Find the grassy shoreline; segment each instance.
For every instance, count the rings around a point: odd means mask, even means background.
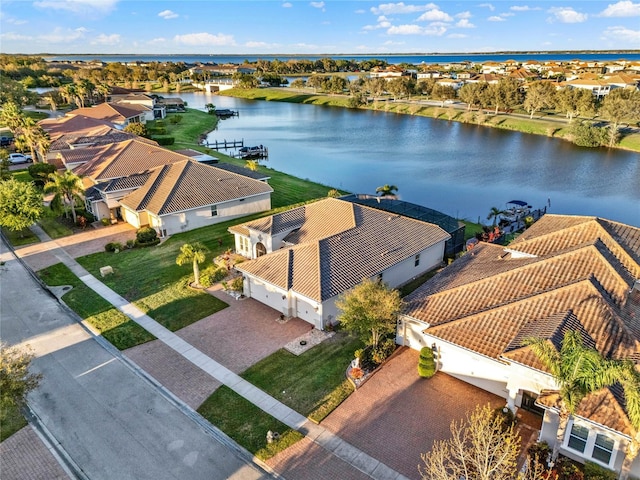
[[[564,116],[549,112],[539,113],[533,118],[529,118],[525,111],[518,115],[502,113],[495,114],[486,109],[483,113],[476,111],[469,111],[462,109],[456,109],[452,106],[437,106],[421,104],[416,100],[408,101],[377,101],[357,108],[393,113],[423,116],[442,120],[473,124],[493,128],[497,128],[531,134],[551,137],[570,142],[568,124]],[[319,94],[280,88],[256,88],[252,89],[233,89],[220,92],[219,95],[247,99],[318,105],[336,107],[349,108],[349,96],[343,95]],[[613,148],[631,151],[640,152],[640,133],[632,133],[621,138],[620,142]]]

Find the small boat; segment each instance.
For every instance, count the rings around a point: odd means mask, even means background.
[[[226,118],[234,116],[238,116],[238,112],[228,109],[216,109],[215,112],[216,115],[221,118]]]
[[[531,211],[531,205],[524,201],[518,200],[513,200],[506,203],[506,209],[502,212],[501,217],[508,221],[516,221],[528,215]]]
[[[239,149],[239,156],[242,158],[263,158],[268,156],[268,152],[267,148],[262,145],[258,145],[260,146],[256,146],[248,147],[246,146]]]

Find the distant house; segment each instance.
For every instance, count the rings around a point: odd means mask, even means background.
[[[229,231],[234,234],[236,251],[252,260],[237,264],[236,269],[244,275],[244,293],[288,316],[301,318],[319,329],[336,322],[337,312],[335,302],[339,295],[357,285],[365,278],[378,279],[393,287],[397,287],[441,264],[445,245],[450,236],[438,226],[406,217],[338,199],[329,198],[275,215],[231,227]]]
[[[191,160],[185,160],[158,167],[150,171],[148,177],[142,186],[120,200],[123,218],[134,227],[151,226],[162,237],[268,210],[272,207],[270,197],[273,190],[267,183],[255,180],[211,166],[202,164]]]
[[[147,113],[146,120],[148,121],[153,120],[164,119],[166,116],[166,106],[158,101],[157,96],[143,93],[128,93],[130,94],[122,95],[112,94],[111,97],[113,103],[129,105],[141,105],[148,108],[151,113]]]
[[[76,109],[69,113],[73,115],[80,115],[109,122],[117,126],[124,127],[131,123],[145,123],[149,118],[149,114],[153,120],[153,109],[143,105],[126,105],[118,103],[103,103],[93,107]]]
[[[559,421],[557,387],[553,378],[524,341],[531,337],[545,338],[555,349],[559,349],[565,332],[572,330],[580,332],[584,342],[594,347],[605,357],[630,360],[640,369],[640,228],[595,217],[545,215],[507,247],[482,243],[437,274],[405,299],[407,306],[398,323],[397,343],[416,349],[429,346],[436,354],[440,370],[502,397],[510,409],[524,408],[544,415],[539,439],[555,444]],[[636,433],[631,426],[619,385],[588,395],[579,405],[574,420],[569,423],[560,448],[562,454],[582,462],[588,460],[619,472],[625,456],[625,448]],[[633,462],[631,474],[640,476],[640,456]]]

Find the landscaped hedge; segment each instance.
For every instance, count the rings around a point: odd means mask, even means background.
[[[175,141],[175,137],[165,136],[153,136],[152,139],[162,146],[166,146],[173,145]]]
[[[436,369],[435,361],[432,349],[429,347],[423,347],[420,352],[420,355],[418,365],[418,372],[420,376],[424,378],[428,378],[432,377],[435,373]]]

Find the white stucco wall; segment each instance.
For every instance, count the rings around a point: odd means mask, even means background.
[[[244,199],[238,199],[216,205],[217,207],[217,216],[211,216],[211,205],[199,208],[167,215],[160,216],[161,223],[154,226],[165,230],[170,235],[222,222],[250,214],[265,211],[271,209],[270,193],[267,193]]]
[[[418,266],[415,266],[415,256],[410,257],[399,263],[387,269],[382,272],[382,281],[392,288],[400,286],[412,279],[423,274],[441,264],[444,254],[445,241],[442,242],[425,249],[420,252],[420,261]]]

